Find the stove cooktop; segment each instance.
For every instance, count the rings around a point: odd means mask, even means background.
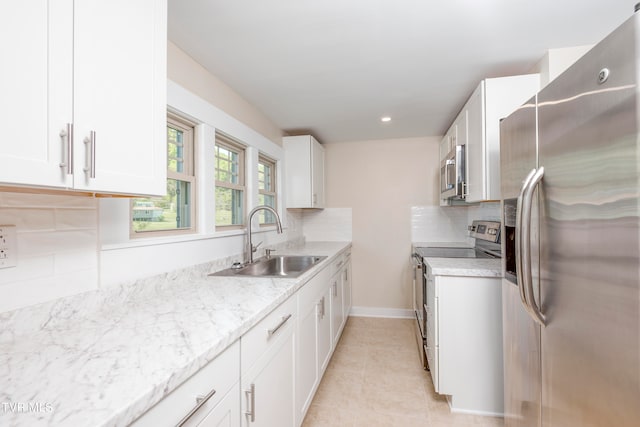
[[[455,247],[419,247],[414,250],[419,256],[424,257],[451,258],[496,258],[496,257],[481,250],[473,248]]]

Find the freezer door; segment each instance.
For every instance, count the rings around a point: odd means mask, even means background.
[[[515,233],[516,199],[520,192],[524,179],[531,170],[537,166],[537,133],[536,98],[534,97],[501,122],[501,189],[503,197],[502,235],[503,271],[502,291],[503,295],[503,326],[505,427],[537,427],[541,425],[541,378],[540,355],[540,326],[533,321],[525,310],[521,301],[516,275],[515,244]],[[536,295],[539,296],[538,242],[537,235],[538,205],[535,194],[532,206],[532,229],[534,237],[531,241],[531,251],[532,281]]]
[[[500,151],[501,193],[503,199],[517,199],[523,180],[531,170],[537,166],[537,141],[536,126],[537,122],[536,111],[536,97],[534,96],[501,122],[500,127]]]
[[[539,135],[539,164],[546,169],[541,185],[541,308],[547,324],[541,331],[542,365],[543,427],[596,426],[636,427],[640,425],[640,273],[639,167],[637,91],[638,79],[638,22],[640,14],[636,14],[549,85],[538,95]]]
[[[540,358],[540,328],[529,316],[520,303],[520,298],[517,287],[508,280],[502,279],[504,371],[505,373],[504,390],[505,410],[504,427],[537,427],[541,425],[541,381]]]

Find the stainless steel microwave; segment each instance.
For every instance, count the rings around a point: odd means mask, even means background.
[[[464,199],[465,175],[465,145],[456,145],[441,162],[440,176],[441,190],[441,197],[444,199]]]

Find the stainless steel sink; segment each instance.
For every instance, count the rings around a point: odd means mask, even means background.
[[[278,256],[264,257],[257,260],[254,263],[243,266],[229,268],[212,274],[212,276],[241,276],[264,277],[294,278],[299,276],[321,261],[328,257],[324,256],[306,256],[280,255]]]

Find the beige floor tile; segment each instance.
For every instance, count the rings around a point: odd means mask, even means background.
[[[340,343],[336,349],[331,360],[330,365],[333,369],[338,369],[342,371],[349,371],[363,373],[365,368],[365,364],[369,347],[366,345],[353,345],[346,343]]]
[[[359,414],[355,417],[354,423],[354,427],[429,427],[430,425],[428,418],[405,415],[401,415],[387,414],[373,411]]]
[[[324,407],[316,404],[312,404],[309,409],[302,425],[302,427],[350,427],[354,425],[355,412],[338,408]]]
[[[502,418],[488,417],[451,413],[445,396],[435,393],[429,372],[422,369],[415,342],[412,319],[393,319],[350,317],[302,427],[377,427],[503,427]]]

